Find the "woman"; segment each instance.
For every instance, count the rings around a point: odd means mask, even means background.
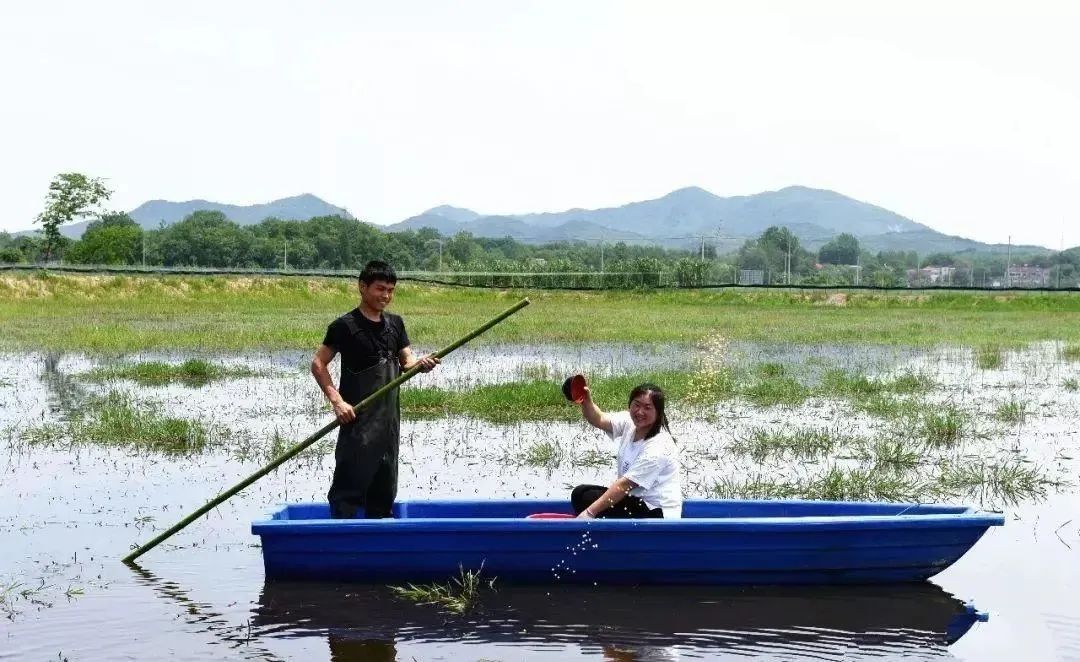
[[[663,391],[653,384],[642,384],[631,391],[627,411],[609,415],[601,411],[591,399],[591,393],[587,386],[581,405],[583,416],[593,426],[605,431],[618,445],[618,478],[607,488],[596,485],[581,485],[573,490],[571,501],[578,518],[680,518],[682,505],[681,472],[677,449],[671,436],[664,410],[665,398]]]

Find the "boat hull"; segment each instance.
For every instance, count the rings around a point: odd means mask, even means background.
[[[565,511],[565,502],[519,500],[511,501],[418,501],[397,503],[393,520],[332,520],[325,504],[284,505],[270,520],[252,523],[252,532],[261,537],[266,576],[271,579],[318,579],[379,583],[443,581],[463,570],[479,570],[501,582],[601,584],[829,584],[917,582],[939,573],[964,555],[991,526],[1003,525],[1003,516],[957,506],[803,501],[687,501],[682,520],[590,520],[525,519],[530,513]]]

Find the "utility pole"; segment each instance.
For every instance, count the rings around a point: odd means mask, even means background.
[[[284,239],[284,269],[286,270],[288,269],[287,256],[287,239],[288,238]]]
[[[142,265],[145,269],[146,263],[146,237],[145,230],[142,234]]]
[[[1062,233],[1059,243],[1059,254],[1057,262],[1057,273],[1056,284],[1055,289],[1060,289],[1060,285],[1061,263],[1061,254],[1063,251],[1063,235]]]
[[[604,256],[604,243],[601,239],[600,244],[600,273],[603,274],[605,269]]]
[[[1011,288],[1011,235],[1009,235],[1008,240],[1008,249],[1007,266],[1005,279],[1006,281],[1006,288]]]

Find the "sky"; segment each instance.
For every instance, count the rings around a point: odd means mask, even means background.
[[[390,224],[442,203],[502,214],[616,206],[696,185],[723,196],[744,195],[795,185],[829,189],[888,209],[947,233],[994,243],[1037,244],[1056,249],[1080,243],[1080,2],[837,2],[524,1],[398,2],[121,2],[43,2],[0,5],[0,187],[0,230],[25,230],[41,208],[51,177],[70,170],[105,178],[114,192],[109,208],[129,210],[149,199],[203,199],[249,205],[311,192],[367,221]]]

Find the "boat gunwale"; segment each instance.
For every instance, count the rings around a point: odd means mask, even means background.
[[[604,531],[652,529],[709,532],[741,531],[739,532],[836,529],[849,530],[888,530],[926,528],[985,528],[1004,525],[1004,514],[948,504],[899,504],[891,504],[901,509],[897,514],[866,514],[709,517],[689,517],[674,519],[530,519],[523,517],[413,517],[374,519],[341,519],[321,518],[299,519],[266,519],[251,522],[252,534],[275,533],[336,533],[341,534],[379,531],[410,532],[493,531],[540,532],[563,531],[596,527]],[[880,506],[882,502],[854,502],[787,500],[770,500],[768,504],[778,506],[812,503],[826,507],[831,504],[847,506],[870,505]],[[961,512],[943,513],[939,512],[904,514],[905,506],[963,508]],[[401,502],[405,504],[433,504],[442,503],[465,504],[482,503],[474,500],[419,500]],[[271,517],[286,512],[291,507],[313,505],[309,503],[289,503],[272,510]],[[700,500],[722,502],[734,505],[761,504],[763,500]],[[518,500],[513,503],[549,504],[550,500]]]

